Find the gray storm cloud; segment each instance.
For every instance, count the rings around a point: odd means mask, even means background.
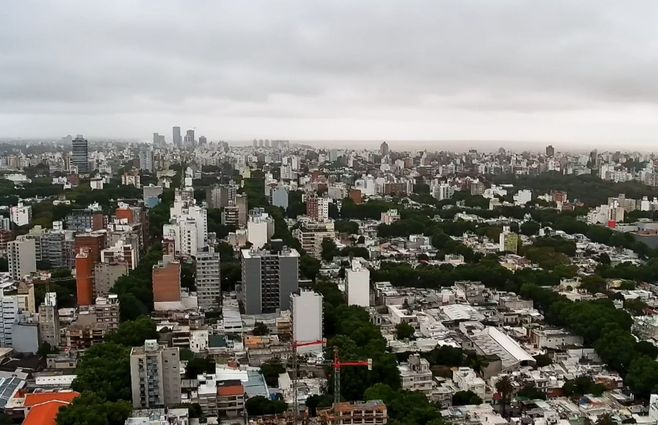
[[[658,33],[653,22],[658,3],[650,1],[524,1],[502,0],[472,1],[192,1],[13,1],[3,3],[3,23],[0,33],[0,136],[51,136],[80,132],[94,136],[147,138],[152,131],[168,133],[171,125],[194,127],[213,138],[240,139],[275,137],[298,139],[436,139],[519,140],[648,145],[658,136]]]

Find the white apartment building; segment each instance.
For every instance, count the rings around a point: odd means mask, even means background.
[[[428,360],[421,357],[417,353],[409,356],[408,362],[397,367],[400,373],[402,389],[413,391],[420,391],[428,395],[432,391],[433,385],[433,377]]]
[[[346,270],[346,288],[348,305],[355,305],[368,308],[370,304],[370,272],[363,261],[359,259],[353,259],[351,268]]]
[[[18,319],[19,313],[18,300],[16,295],[5,295],[5,288],[0,288],[0,347],[13,347],[13,328]]]
[[[323,309],[322,307],[323,299],[322,295],[312,291],[302,289],[297,293],[291,294],[291,301],[293,325],[293,341],[297,343],[304,343],[318,341],[322,339],[323,316]],[[299,354],[314,353],[321,353],[323,349],[322,345],[316,345],[307,347],[300,347],[296,350]]]
[[[274,233],[274,222],[272,218],[261,209],[255,209],[250,212],[247,224],[247,236],[248,240],[255,249],[260,249],[268,243]]]
[[[474,393],[483,400],[485,400],[486,394],[486,384],[484,380],[477,375],[473,369],[466,367],[461,367],[457,369],[454,369],[452,378],[456,386],[462,391],[470,391]]]
[[[12,206],[10,209],[10,218],[12,222],[18,226],[23,226],[27,225],[31,222],[32,218],[32,207],[19,202],[17,206]]]
[[[8,263],[10,276],[15,280],[19,280],[23,277],[37,271],[36,264],[36,247],[35,240],[22,235],[18,237],[15,241],[10,241],[7,245]]]

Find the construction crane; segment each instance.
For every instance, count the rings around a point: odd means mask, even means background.
[[[337,347],[334,347],[334,359],[333,363],[334,373],[334,408],[335,410],[340,402],[340,372],[341,368],[346,367],[366,367],[370,370],[372,370],[372,359],[368,359],[365,361],[361,361],[341,362],[339,356]]]
[[[293,387],[293,408],[294,422],[296,425],[298,418],[299,414],[298,397],[298,374],[297,353],[297,349],[305,347],[317,346],[319,345],[323,347],[326,345],[326,338],[321,340],[314,341],[308,342],[303,342],[293,341],[292,345],[293,357],[292,361],[293,373],[292,385]]]
[[[299,416],[298,393],[298,373],[297,352],[298,348],[317,346],[326,346],[326,339],[316,341],[304,342],[293,341],[292,345],[293,357],[292,361],[293,375],[292,383],[293,389],[293,407],[294,423],[296,424]],[[350,361],[344,362],[340,360],[338,348],[334,346],[334,358],[331,366],[334,370],[334,409],[340,402],[340,369],[346,367],[366,367],[372,371],[372,358],[365,361]]]

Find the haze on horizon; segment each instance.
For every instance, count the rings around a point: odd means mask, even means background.
[[[658,47],[654,19],[658,14],[658,3],[649,1],[554,0],[422,1],[253,1],[247,2],[162,0],[157,2],[122,0],[110,2],[74,0],[50,1],[21,0],[3,3],[4,23],[0,28],[0,137],[54,137],[79,133],[92,137],[136,138],[148,140],[153,132],[161,132],[171,143],[171,125],[194,129],[211,139],[248,140],[255,138],[302,140],[360,140],[369,146],[373,140],[407,141],[470,140],[494,150],[508,140],[511,146],[537,150],[548,142],[566,150],[601,146],[605,148],[651,150],[658,137]]]

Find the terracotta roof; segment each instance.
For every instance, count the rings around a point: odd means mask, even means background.
[[[34,406],[29,412],[22,425],[56,425],[56,418],[60,408],[67,406],[69,402],[55,400]]]
[[[66,403],[70,403],[76,398],[80,396],[80,393],[73,391],[69,391],[65,392],[55,392],[33,393],[26,394],[24,406],[29,407],[51,401],[61,401]]]
[[[236,385],[232,386],[228,386],[220,387],[218,389],[218,395],[221,396],[227,397],[232,396],[239,396],[244,395],[245,391],[242,385]]]

